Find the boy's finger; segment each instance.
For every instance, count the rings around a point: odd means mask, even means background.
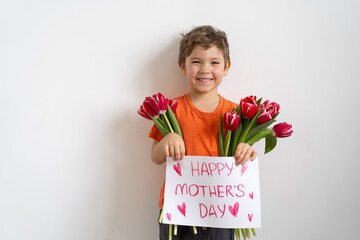
[[[169,153],[170,157],[172,157],[175,161],[174,156],[174,147],[173,146],[169,146]]]
[[[258,154],[254,151],[253,150],[252,155],[251,161],[254,161],[256,159],[257,155]]]
[[[236,165],[242,164],[241,163],[242,158],[238,157],[236,160]]]
[[[180,146],[181,160],[184,158],[185,154],[185,149],[184,145],[182,145]]]
[[[235,152],[234,157],[236,157],[237,160],[240,156],[242,150],[242,146],[240,145],[238,145]]]
[[[181,155],[180,146],[176,146],[175,148],[175,152],[176,160],[180,160],[181,159]]]
[[[249,160],[251,155],[251,151],[248,149],[244,155],[244,158],[243,156],[241,163],[242,161],[242,165],[246,163],[245,162]]]
[[[242,148],[239,144],[237,148],[236,147],[236,151],[234,155],[234,156],[236,163],[236,165],[239,165],[241,161],[240,155],[241,151],[241,147]]]
[[[239,159],[242,165],[244,163],[244,159],[246,154],[247,154],[247,150],[245,148],[241,148],[241,151],[239,155]]]
[[[176,160],[176,146],[173,146],[172,149],[172,155]]]
[[[169,152],[169,147],[170,146],[166,145],[164,147],[164,153],[166,157],[170,157]]]

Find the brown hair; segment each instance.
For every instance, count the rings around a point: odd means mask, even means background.
[[[223,53],[225,65],[225,67],[230,59],[229,52],[229,45],[227,39],[226,33],[218,29],[207,25],[203,25],[205,26],[200,26],[196,27],[192,30],[186,34],[181,34],[183,37],[180,43],[179,52],[178,62],[185,65],[186,56],[187,58],[196,46],[199,46],[203,48],[207,49],[213,46],[216,46]]]

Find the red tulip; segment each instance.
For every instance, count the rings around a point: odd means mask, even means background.
[[[141,105],[138,111],[137,110],[138,114],[147,119],[152,120],[151,118],[144,109],[143,105]]]
[[[143,103],[139,109],[138,114],[147,119],[152,120],[150,116],[148,114],[155,118],[158,118],[160,114],[165,114],[167,110],[168,105],[170,106],[173,112],[175,112],[177,107],[178,102],[176,101],[170,100],[164,97],[164,95],[160,93],[157,93],[150,97],[146,97]]]
[[[292,125],[285,122],[283,122],[275,125],[272,130],[275,137],[279,138],[283,138],[291,136],[293,132],[292,127]]]
[[[174,100],[168,100],[167,98],[167,102],[169,103],[167,103],[171,108],[171,109],[175,114],[177,106],[178,105],[178,101]]]
[[[235,111],[232,111],[225,113],[223,119],[224,125],[224,129],[232,132],[236,130],[238,128],[239,124],[239,116],[237,112]]]
[[[152,119],[148,116],[149,113],[152,117],[157,118],[158,118],[161,110],[156,100],[152,97],[146,97],[143,103],[138,111],[139,115],[140,115],[148,119]]]
[[[160,93],[156,93],[158,94],[153,95],[153,97],[155,100],[160,109],[161,112],[160,113],[162,114],[166,112],[167,110],[167,106],[168,102],[166,98]]]
[[[259,110],[260,109],[263,107],[262,111],[259,116],[257,120],[257,121],[259,124],[263,124],[269,121],[279,112],[280,106],[280,105],[274,102],[271,102],[270,104],[269,99],[259,106]]]
[[[249,96],[242,99],[241,98],[240,104],[240,108],[241,112],[244,117],[249,119],[253,118],[256,113],[258,109],[256,100],[256,96]]]

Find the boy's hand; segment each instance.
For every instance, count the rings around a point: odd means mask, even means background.
[[[167,157],[172,157],[173,160],[181,160],[184,158],[185,152],[185,147],[183,139],[177,134],[175,133],[169,133],[163,138],[164,146],[164,155]]]
[[[239,143],[236,149],[235,154],[234,156],[236,165],[242,164],[240,165],[243,165],[251,156],[251,161],[255,160],[255,159],[257,155],[256,151],[248,144],[246,143]]]

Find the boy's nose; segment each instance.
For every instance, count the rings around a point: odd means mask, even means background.
[[[210,68],[208,64],[203,64],[201,67],[200,72],[203,73],[209,73],[210,72]]]

